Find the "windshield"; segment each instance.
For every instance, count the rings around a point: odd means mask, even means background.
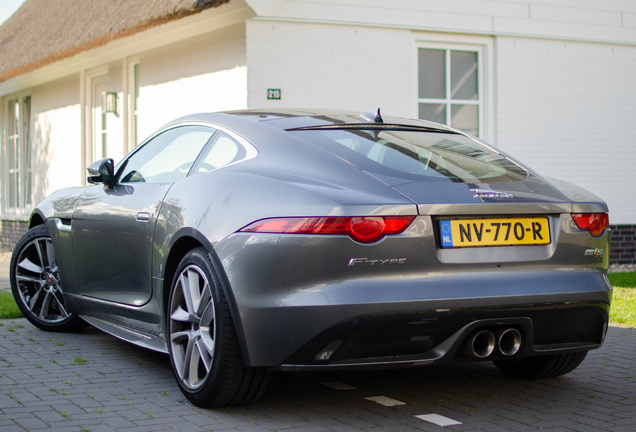
[[[448,181],[466,183],[493,182],[510,182],[524,180],[527,176],[526,170],[505,157],[474,140],[459,134],[449,133],[392,129],[388,130],[378,129],[363,130],[358,128],[326,129],[298,129],[290,132],[322,147],[366,171],[399,178],[429,181]]]

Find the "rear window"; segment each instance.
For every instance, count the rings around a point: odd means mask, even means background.
[[[524,180],[527,176],[526,170],[505,157],[474,140],[459,134],[427,131],[370,129],[366,130],[357,128],[327,129],[315,128],[289,131],[294,134],[318,145],[366,171],[399,178],[423,181],[450,181],[464,183],[495,182],[510,182]]]

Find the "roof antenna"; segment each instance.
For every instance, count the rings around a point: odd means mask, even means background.
[[[372,110],[368,112],[359,115],[360,118],[368,122],[384,123],[380,113],[380,108],[377,108],[377,110]]]

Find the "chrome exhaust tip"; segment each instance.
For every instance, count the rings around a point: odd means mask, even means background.
[[[498,343],[499,349],[503,355],[507,356],[511,356],[517,353],[521,346],[521,335],[519,331],[513,328],[510,328],[503,331],[499,336]]]
[[[469,345],[471,350],[471,354],[479,358],[485,358],[492,354],[495,348],[496,339],[493,333],[487,330],[482,330],[474,333],[469,339]]]

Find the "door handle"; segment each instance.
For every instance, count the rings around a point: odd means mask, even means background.
[[[138,212],[136,216],[136,220],[141,222],[145,222],[149,221],[150,217],[150,214],[146,212]]]

